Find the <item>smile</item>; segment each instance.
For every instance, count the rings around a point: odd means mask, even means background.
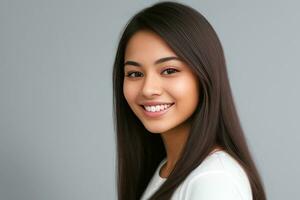
[[[167,112],[174,104],[174,103],[170,104],[164,104],[152,106],[146,106],[142,105],[141,108],[142,106],[145,115],[149,117],[157,117],[161,116]]]

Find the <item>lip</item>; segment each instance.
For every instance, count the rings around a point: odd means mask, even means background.
[[[175,103],[172,103],[171,106],[164,110],[157,112],[150,112],[146,110],[145,109],[143,105],[141,105],[142,108],[145,115],[152,118],[156,118],[160,117],[169,111],[170,109]]]

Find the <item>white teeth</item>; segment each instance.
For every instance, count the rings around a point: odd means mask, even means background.
[[[170,107],[172,105],[170,104],[161,104],[163,105],[149,106],[144,106],[145,109],[149,112],[158,112],[166,109]]]

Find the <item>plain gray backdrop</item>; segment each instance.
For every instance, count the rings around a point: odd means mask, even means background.
[[[116,199],[116,175],[115,168],[116,162],[115,137],[113,129],[112,108],[112,66],[120,33],[129,18],[143,8],[158,1],[146,1],[46,0],[0,0],[0,174],[0,200],[105,200]],[[180,1],[200,11],[210,22],[217,32],[224,48],[230,80],[240,118],[252,153],[263,180],[268,198],[272,200],[295,199],[299,196],[300,175],[299,170],[300,159],[298,147],[300,140],[299,122],[300,82],[299,78],[300,22],[299,1],[253,0],[249,1],[233,0],[196,0],[194,1]]]

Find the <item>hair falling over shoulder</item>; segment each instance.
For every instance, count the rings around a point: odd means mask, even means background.
[[[112,76],[113,82],[113,96],[114,126],[116,134],[117,152],[117,174],[118,200],[136,200],[140,199],[159,163],[166,155],[164,145],[159,134],[150,134],[129,107],[123,94],[123,86],[124,72],[123,67],[125,48],[130,38],[138,31],[144,29],[151,30],[163,38],[176,54],[190,66],[199,79],[201,87],[199,92],[200,96],[200,102],[192,117],[192,125],[187,141],[180,158],[177,162],[174,169],[162,186],[154,193],[151,199],[170,199],[176,188],[182,183],[192,170],[196,168],[205,158],[216,144],[220,146],[238,161],[247,173],[251,185],[253,200],[265,200],[266,196],[264,191],[263,184],[248,147],[235,106],[227,72],[225,59],[222,46],[214,29],[202,14],[190,7],[180,3],[170,2],[160,2],[144,9],[133,16],[126,25],[121,35],[116,54]]]

